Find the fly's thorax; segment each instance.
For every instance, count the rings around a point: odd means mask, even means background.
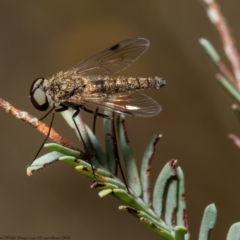
[[[54,76],[49,80],[48,96],[53,100],[51,101],[55,102],[55,104],[66,101],[66,100],[74,95],[77,90],[79,92],[83,90],[84,82],[81,76],[76,76],[73,74],[69,74],[61,72]]]

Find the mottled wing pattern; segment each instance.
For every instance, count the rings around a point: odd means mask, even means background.
[[[127,115],[138,117],[149,117],[157,115],[161,110],[161,106],[155,101],[141,92],[120,92],[122,93],[117,93],[111,96],[107,95],[95,94],[85,94],[82,96],[82,100],[81,104],[88,108],[94,108],[98,107],[103,108],[107,108],[113,111]],[[79,103],[75,98],[69,98],[67,102],[69,102],[78,105]]]
[[[128,67],[146,51],[149,45],[149,40],[142,38],[134,38],[125,40],[105,49],[98,53],[88,59],[81,62],[68,71],[71,75],[74,71],[74,74],[85,75],[111,75],[120,72]]]

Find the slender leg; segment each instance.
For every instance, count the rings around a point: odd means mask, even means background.
[[[97,107],[94,114],[93,125],[93,133],[95,134],[96,121],[97,119],[98,109]]]
[[[35,157],[34,156],[32,163],[35,160],[42,149],[44,145],[49,137],[52,127],[55,115],[55,112],[59,112],[67,110],[68,108],[64,106],[61,107],[63,108],[57,109],[54,111],[53,110],[55,109],[55,105],[52,109],[49,109],[51,110],[46,113],[48,114],[46,114],[41,118],[38,120],[43,120],[45,118],[52,112],[53,112],[52,115],[52,117],[50,123],[48,132],[44,140],[36,154]]]
[[[80,111],[79,107],[77,107],[72,109],[76,110],[75,111],[73,115],[72,114],[72,119],[76,129],[81,140],[83,144],[85,150],[87,153],[87,149],[88,149],[84,140],[81,133],[80,133],[79,129],[75,120],[75,118],[80,112]],[[96,177],[94,169],[92,162],[91,156],[90,155],[90,159],[89,159],[91,167],[93,173],[94,179],[93,181],[95,182],[96,181]],[[66,110],[69,108],[67,107],[63,105],[62,104],[62,108],[56,110],[57,112],[61,112]]]
[[[78,108],[74,108],[74,110],[76,110],[72,116],[72,119],[79,135],[82,142],[86,151],[87,147],[80,132],[75,120],[75,117],[80,113],[80,109]],[[62,104],[61,108],[54,110],[57,112],[62,112],[68,109],[68,107],[67,107],[63,105]]]
[[[68,110],[68,107],[67,107],[63,105],[62,107],[61,105],[61,108],[56,109],[55,112],[62,112]]]
[[[88,149],[84,140],[81,133],[80,133],[79,129],[75,120],[75,118],[80,112],[80,111],[79,107],[73,108],[75,111],[73,115],[72,114],[72,119],[76,129],[78,133],[78,135],[79,135],[84,147],[84,148],[87,153],[87,149]],[[96,177],[94,169],[92,162],[91,156],[90,155],[90,159],[89,159],[91,167],[93,173],[94,179],[93,181],[95,182],[96,181]],[[61,112],[66,110],[69,108],[63,105],[61,106],[62,108],[56,110],[57,112]]]
[[[54,119],[55,113],[54,111],[53,111],[51,120],[48,132],[44,140],[36,154],[34,158],[33,157],[33,161],[31,163],[35,160],[42,149],[48,138],[50,134]]]
[[[46,118],[55,108],[55,106],[53,106],[43,117],[39,119],[40,121]]]
[[[124,174],[121,163],[119,157],[117,142],[116,135],[114,120],[114,115],[113,113],[112,125],[113,129],[113,133],[112,138],[114,145],[116,149],[115,156],[115,162],[116,162],[118,167],[119,167],[122,178],[127,190],[127,191],[131,196],[131,193],[128,186],[127,181]]]
[[[85,108],[87,107],[81,106],[80,106],[83,110],[92,114],[94,114],[93,128],[93,132],[95,135],[95,131],[96,121],[97,116],[110,120],[113,120],[112,117],[110,117],[107,115],[102,114],[98,112],[98,108],[97,107],[95,111],[92,111],[92,110]],[[121,164],[119,158],[117,158],[116,161],[121,173],[121,175],[125,184],[126,187],[129,194],[131,194],[125,177]]]
[[[41,120],[45,118],[47,116],[53,111],[52,118],[50,123],[49,128],[47,135],[44,140],[36,154],[31,163],[35,160],[42,149],[48,138],[50,134],[52,127],[54,119],[55,113],[56,112],[62,112],[67,110],[69,108],[61,104],[61,108],[59,108],[54,111],[55,106],[46,114],[40,119],[38,120]],[[76,110],[74,114],[72,115],[72,119],[79,135],[82,142],[86,151],[87,151],[87,147],[80,132],[76,122],[75,119],[75,117],[79,114],[80,110],[79,108],[75,108],[74,110]],[[92,162],[91,155],[89,160],[91,165],[91,166],[94,178],[94,182],[96,181],[96,177]]]
[[[74,114],[72,115],[72,119],[79,135],[82,142],[86,151],[87,147],[84,140],[83,139],[82,135],[79,130],[79,129],[75,120],[75,117],[80,113],[80,109],[78,108],[74,109],[76,110]]]
[[[127,191],[131,196],[131,193],[128,186],[125,176],[123,171],[122,166],[118,157],[116,160],[121,173],[121,175],[123,179],[123,181],[127,189]]]
[[[83,106],[78,106],[81,108],[85,111],[94,115],[104,118],[111,120],[112,118],[107,115],[100,113],[97,111],[93,111],[89,109],[87,109],[87,108]]]
[[[55,115],[55,112],[62,112],[68,109],[69,108],[63,105],[62,104],[61,108],[57,109],[54,111],[55,106],[40,119],[38,120],[41,120],[45,118],[53,111],[52,118],[50,123],[49,128],[47,135],[36,154],[32,162],[35,160],[42,149],[48,138],[50,134],[54,119]],[[95,131],[96,121],[97,116],[110,120],[112,120],[112,118],[106,115],[102,114],[98,112],[98,108],[94,111],[88,109],[83,106],[79,106],[84,110],[92,114],[94,114],[93,128],[93,132],[95,135]],[[72,115],[72,119],[79,135],[82,142],[84,146],[85,150],[87,150],[87,147],[85,141],[84,141],[82,136],[77,125],[76,120],[75,122],[75,117],[79,114],[80,110],[79,108],[75,108],[74,110],[76,110],[74,114]],[[118,166],[119,166],[122,177],[128,192],[130,195],[130,193],[121,165],[119,159],[117,159]],[[89,158],[94,178],[94,182],[96,181],[96,177],[94,168],[93,166],[91,157]]]
[[[75,120],[75,117],[80,113],[80,109],[78,108],[74,109],[76,110],[74,114],[72,115],[72,119],[79,135],[84,146],[86,152],[87,150],[88,149],[84,140],[81,133],[80,133],[79,129]],[[93,182],[96,182],[96,177],[94,167],[93,165],[91,155],[89,159],[91,167],[93,174],[94,177]]]

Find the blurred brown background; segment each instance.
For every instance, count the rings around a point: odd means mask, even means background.
[[[79,62],[116,42],[133,37],[144,37],[150,39],[151,47],[141,58],[122,74],[129,76],[161,76],[167,80],[167,87],[157,91],[151,91],[147,93],[161,104],[163,111],[156,117],[147,119],[135,118],[127,118],[126,124],[135,155],[139,164],[148,139],[155,133],[163,133],[163,138],[158,145],[152,168],[152,184],[165,163],[172,158],[177,158],[185,174],[189,223],[192,239],[196,239],[204,208],[211,203],[215,203],[218,210],[218,219],[215,229],[212,233],[214,239],[224,239],[231,224],[240,220],[239,200],[240,176],[240,152],[226,136],[230,133],[240,134],[240,125],[230,108],[233,101],[224,90],[219,87],[214,78],[216,70],[198,43],[199,37],[206,37],[212,42],[225,59],[217,32],[208,19],[205,11],[200,2],[191,0],[179,1],[144,1],[140,0],[126,1],[115,1],[105,0],[99,1],[35,0],[0,0],[0,96],[16,106],[38,117],[43,116],[29,102],[29,89],[33,80],[40,76],[49,77],[61,70],[66,70]],[[1,122],[0,201],[0,237],[9,236],[46,236],[68,236],[72,239],[100,239],[104,240],[119,239],[160,239],[149,231],[134,218],[126,213],[119,212],[117,208],[122,203],[111,197],[100,199],[96,191],[89,188],[91,181],[78,174],[72,167],[61,163],[54,164],[28,178],[25,172],[26,165],[30,163],[44,137],[30,126],[20,121],[1,110],[0,115]],[[239,16],[240,1],[235,0],[220,0],[221,7],[235,35],[236,41],[240,43]],[[77,138],[59,114],[53,127],[73,142],[78,144]],[[83,114],[85,121],[91,125],[92,115]],[[99,120],[97,135],[102,139],[101,119]],[[44,121],[49,124],[50,118]]]

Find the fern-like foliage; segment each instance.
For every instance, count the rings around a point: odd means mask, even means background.
[[[104,119],[105,151],[103,151],[96,137],[88,126],[82,120],[80,114],[76,119],[77,124],[85,142],[86,148],[84,153],[53,143],[44,144],[51,152],[37,159],[28,167],[27,171],[29,175],[36,171],[42,169],[47,165],[56,161],[67,163],[75,167],[76,170],[83,175],[95,180],[91,186],[99,190],[99,196],[104,197],[110,195],[115,197],[122,201],[125,205],[119,206],[119,210],[125,211],[138,218],[142,224],[166,240],[186,240],[190,238],[187,221],[185,194],[185,185],[183,172],[177,164],[177,160],[173,159],[168,161],[160,173],[155,183],[152,196],[150,185],[151,162],[154,156],[156,144],[162,135],[154,135],[150,140],[145,150],[142,160],[140,170],[138,170],[131,146],[129,142],[125,125],[125,118],[122,114],[117,117],[116,126],[117,130],[115,129],[114,118],[114,113],[106,110],[104,114],[110,116],[113,120]],[[210,238],[209,232],[214,227],[217,212],[213,203],[206,208],[200,229],[199,240],[206,240]],[[124,162],[127,179],[125,183],[116,176],[119,169],[119,151],[121,152]],[[231,227],[228,236],[231,240],[238,239],[236,234],[240,228],[240,224],[238,223]],[[74,128],[71,117],[71,110],[64,116],[69,125]],[[94,166],[94,173],[92,172],[91,162]],[[119,143],[119,148],[117,145],[117,139]]]

